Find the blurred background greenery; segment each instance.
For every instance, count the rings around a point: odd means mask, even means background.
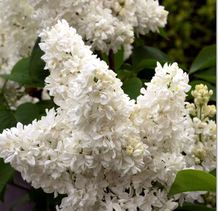
[[[189,66],[192,62],[201,49],[202,47],[216,43],[216,0],[160,0],[161,4],[165,6],[166,10],[169,11],[168,22],[165,29],[164,28],[166,38],[162,40],[160,35],[156,35],[153,33],[145,38],[146,44],[151,45],[158,48],[167,54],[177,62]]]

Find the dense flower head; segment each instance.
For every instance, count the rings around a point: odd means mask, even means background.
[[[188,161],[187,163],[188,167],[194,167],[192,168],[210,172],[216,168],[216,122],[212,119],[216,113],[216,109],[215,105],[209,105],[209,101],[214,91],[208,89],[207,85],[201,84],[197,84],[191,93],[194,98],[194,103],[186,103],[186,107],[190,114],[192,119],[192,128],[194,128],[194,141],[191,152],[186,155]],[[199,192],[184,194],[185,201],[192,203],[196,201],[201,203],[212,204],[216,201],[215,196],[211,193]]]
[[[189,111],[192,117],[193,121],[193,126],[195,130],[195,138],[196,142],[192,151],[195,162],[198,168],[210,171],[214,169],[216,165],[216,122],[212,119],[216,113],[216,109],[215,105],[208,105],[211,95],[212,97],[213,91],[209,90],[207,86],[202,84],[199,84],[194,87],[196,88],[191,92],[194,99],[194,103],[186,103],[186,107]]]
[[[138,34],[145,34],[150,31],[157,32],[160,27],[164,27],[167,21],[167,17],[168,13],[163,6],[159,5],[158,0],[92,0],[41,0],[0,0],[0,8],[4,8],[0,14],[0,69],[1,73],[9,73],[13,65],[21,58],[28,55],[33,46],[38,34],[44,28],[54,25],[58,19],[65,18],[72,26],[76,28],[78,33],[82,36],[85,42],[92,46],[92,49],[108,53],[111,48],[115,52],[124,47],[126,57],[130,55],[135,33]]]
[[[207,104],[210,98],[213,94],[213,91],[212,90],[208,90],[208,89],[207,85],[200,84],[195,86],[195,90],[192,91],[192,95],[194,98],[194,103],[198,106],[205,104]]]
[[[92,53],[91,48],[84,43],[82,37],[64,20],[60,20],[57,24],[42,31],[40,35],[41,39],[40,47],[44,52],[43,59],[46,63],[45,69],[49,69],[50,74],[45,80],[45,88],[53,98],[58,108],[52,109],[39,121],[35,120],[30,124],[25,126],[19,123],[13,128],[4,130],[0,137],[0,156],[17,170],[21,172],[23,178],[32,184],[36,188],[42,187],[45,192],[51,192],[67,195],[56,209],[64,211],[106,210],[113,211],[137,210],[149,211],[153,210],[164,211],[174,210],[178,205],[178,198],[168,197],[168,191],[178,171],[187,168],[205,168],[207,162],[204,158],[204,150],[214,142],[209,142],[196,153],[194,146],[201,132],[205,140],[199,142],[204,143],[209,139],[208,135],[212,134],[214,139],[214,133],[209,132],[215,128],[214,123],[207,119],[203,129],[199,126],[201,119],[190,118],[193,109],[197,116],[196,105],[185,105],[186,94],[190,89],[188,75],[175,63],[162,66],[158,63],[155,71],[155,75],[150,82],[146,83],[146,87],[141,89],[141,93],[136,102],[128,97],[121,88],[122,84],[113,71],[108,68],[107,64]],[[214,113],[214,107],[209,107],[205,110],[207,118]],[[199,158],[203,162],[197,163],[195,158]],[[115,4],[116,11],[120,5]]]
[[[123,92],[121,88],[122,82],[116,78],[116,74],[111,70],[109,70],[105,62],[101,61],[90,51],[89,47],[84,45],[81,37],[77,34],[75,29],[69,27],[66,21],[62,21],[50,30],[46,30],[41,34],[42,42],[40,46],[45,53],[43,58],[46,62],[46,66],[50,71],[50,76],[45,79],[47,84],[45,88],[49,90],[50,95],[54,96],[54,101],[60,108],[59,112],[65,115],[69,125],[84,134],[79,143],[82,147],[79,151],[86,154],[91,166],[90,168],[99,169],[96,162],[98,162],[107,169],[112,167],[120,170],[124,169],[124,173],[130,170],[136,173],[142,165],[142,158],[146,152],[146,147],[141,141],[137,130],[132,127],[132,123],[129,118],[134,102],[129,99]],[[132,146],[134,151],[128,153],[128,148]],[[122,149],[124,151],[123,155],[120,155]],[[115,165],[112,159],[117,160]],[[95,158],[97,155],[103,158]],[[94,152],[94,157],[90,157]]]

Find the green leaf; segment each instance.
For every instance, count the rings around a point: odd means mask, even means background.
[[[193,75],[195,77],[199,79],[201,79],[211,83],[216,84],[216,68],[214,67],[212,68],[211,68],[204,70],[200,71],[197,73]]]
[[[173,195],[179,193],[186,192],[205,191],[215,192],[216,190],[216,178],[212,175],[207,172],[198,170],[193,170],[189,169],[187,170],[183,170],[178,172],[176,176],[175,180],[169,192],[169,195]]]
[[[39,119],[44,115],[46,114],[45,110],[57,106],[52,102],[54,101],[46,100],[45,101],[41,101],[35,104],[31,103],[25,103],[20,105],[15,112],[15,117],[17,121],[23,123],[23,124],[27,124],[31,123],[34,119]]]
[[[1,77],[5,78],[5,79],[14,81],[20,83],[22,85],[26,85],[28,86],[39,87],[43,85],[38,83],[32,81],[32,80],[29,75],[29,66],[30,58],[28,57],[29,58],[24,58],[18,61],[13,68],[10,74],[1,75]]]
[[[122,81],[124,81],[130,78],[135,77],[136,77],[136,74],[130,70],[125,69],[121,69],[117,74],[117,77]]]
[[[27,124],[31,123],[34,119],[36,119],[40,118],[40,112],[38,106],[35,104],[29,103],[25,103],[21,105],[20,105],[15,112],[15,117],[17,121],[22,123],[23,124]]]
[[[5,164],[3,160],[4,159],[0,159],[0,199],[3,200],[4,192],[7,184],[12,178],[15,172],[13,168],[8,164]]]
[[[36,103],[37,107],[38,107],[40,116],[42,116],[46,114],[46,109],[50,109],[54,107],[55,108],[58,106],[51,100],[44,100],[42,101],[38,101],[40,102]]]
[[[29,70],[30,78],[34,81],[40,84],[42,85],[40,86],[44,86],[44,81],[47,76],[48,76],[49,72],[46,70],[44,70],[45,64],[45,62],[40,58],[43,56],[44,52],[40,49],[39,45],[40,41],[40,39],[39,37],[36,41],[31,54],[29,66]]]
[[[181,206],[183,207],[178,207],[178,208],[174,210],[176,211],[214,211],[217,209],[207,207],[203,205],[195,205],[191,204],[187,204],[185,205]]]
[[[145,43],[143,38],[141,37],[136,37],[134,41],[134,46],[137,47],[144,46]]]
[[[100,52],[99,53],[102,60],[103,60],[109,65],[108,55],[106,53]],[[98,53],[97,52],[97,54],[98,54]]]
[[[163,29],[165,28],[160,28],[159,31],[159,35],[167,40],[169,40],[169,39],[165,30]]]
[[[135,77],[128,79],[123,82],[123,86],[122,87],[125,93],[128,94],[131,99],[136,99],[137,97],[138,95],[139,97],[141,86],[142,88],[142,82],[139,78]]]
[[[10,109],[3,105],[1,105],[0,108],[0,134],[4,129],[9,128],[10,128],[16,125],[16,123],[17,123],[12,111]]]
[[[9,110],[9,107],[5,97],[3,93],[0,92],[0,108],[8,108]]]
[[[154,70],[156,66],[157,61],[154,59],[144,59],[142,60],[138,63],[132,67],[132,70],[136,72],[138,72],[144,69],[152,69]]]
[[[216,45],[212,45],[205,47],[201,50],[196,58],[193,62],[190,68],[189,74],[191,74],[198,71],[199,70],[216,66]]]
[[[167,55],[160,50],[156,48],[147,46],[144,46],[140,47],[134,48],[132,56],[132,63],[136,65],[136,64],[141,62],[142,60],[151,59],[155,60],[161,62],[159,63],[171,62]]]
[[[118,51],[115,55],[114,53],[114,57],[115,67],[116,72],[119,70],[124,61],[124,49],[122,48],[119,50]]]
[[[3,78],[10,80],[15,81],[23,85],[26,84],[31,84],[31,81],[28,74],[28,69],[30,58],[24,58],[22,59],[16,63],[11,72],[11,74],[7,75],[2,75]]]
[[[216,169],[213,170],[209,172],[209,173],[216,177]]]

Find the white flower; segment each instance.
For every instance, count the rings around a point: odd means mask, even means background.
[[[97,197],[103,198],[104,190],[108,185],[107,181],[103,183],[104,176],[111,172],[115,172],[121,177],[138,173],[144,166],[144,158],[148,156],[147,145],[142,142],[139,135],[139,131],[134,127],[129,117],[130,117],[134,104],[124,93],[121,88],[121,82],[113,71],[109,70],[105,62],[101,61],[90,51],[89,47],[84,45],[82,39],[76,32],[76,30],[72,28],[64,20],[58,22],[55,26],[50,29],[43,31],[41,35],[42,41],[40,46],[45,53],[43,57],[46,63],[46,68],[50,69],[50,74],[46,79],[46,88],[53,97],[54,95],[54,101],[59,107],[56,111],[52,110],[44,117],[39,121],[34,121],[31,125],[24,126],[20,124],[15,128],[3,132],[0,137],[1,143],[1,149],[0,156],[4,158],[6,162],[10,162],[14,168],[21,172],[24,179],[32,183],[35,188],[41,187],[47,192],[68,193],[68,198],[64,199],[61,207],[64,211],[69,206],[73,207],[77,210],[93,207],[96,201],[101,200]],[[102,196],[94,195],[93,199],[86,193],[90,190],[94,193],[94,184],[97,184],[97,190]],[[83,175],[85,183],[81,188],[78,183]],[[132,151],[128,151],[128,147],[132,147]],[[74,200],[69,201],[73,196]],[[94,180],[93,184],[89,183]]]
[[[20,58],[28,56],[33,46],[39,32],[46,27],[50,27],[56,23],[60,19],[64,18],[73,26],[86,42],[92,46],[92,49],[101,51],[108,54],[110,49],[115,52],[123,47],[126,51],[124,55],[126,59],[131,53],[131,45],[134,40],[134,32],[144,34],[150,31],[157,32],[159,28],[165,26],[168,12],[164,10],[164,7],[160,6],[157,0],[100,0],[64,0],[60,1],[56,0],[19,0],[17,1],[11,0],[0,1],[0,8],[4,8],[0,14],[0,69],[1,73],[9,73],[11,69]]]
[[[164,27],[167,22],[167,17],[168,13],[165,9],[164,11],[164,7],[159,5],[159,2],[156,0],[136,0],[136,15],[138,23],[136,28],[135,28],[137,33],[144,34],[148,33],[150,31],[154,32],[159,30],[160,27]]]
[[[20,58],[25,57],[29,54],[33,46],[37,36],[37,31],[38,25],[32,18],[33,11],[33,7],[29,4],[28,0],[20,0],[16,1],[10,0],[5,1],[0,1],[0,9],[1,7],[0,20],[0,68],[1,74],[10,73],[11,69],[16,63]]]
[[[67,195],[56,209],[61,211],[86,210],[96,210],[100,211],[111,210],[139,210],[143,211],[159,210],[163,211],[174,210],[178,205],[173,198],[168,198],[167,193],[178,171],[187,167],[195,168],[195,156],[202,158],[203,153],[209,154],[211,159],[203,162],[204,169],[213,160],[212,153],[215,146],[214,142],[202,142],[200,151],[194,152],[196,133],[204,133],[204,140],[212,137],[214,141],[215,122],[210,121],[201,125],[201,121],[198,117],[191,120],[188,111],[185,107],[185,101],[186,93],[190,88],[187,74],[182,71],[176,63],[162,66],[158,63],[155,75],[142,91],[135,104],[121,89],[122,83],[113,71],[109,69],[106,63],[97,58],[83,41],[81,37],[64,19],[52,27],[45,30],[40,34],[41,38],[40,48],[45,52],[43,58],[51,74],[45,79],[46,85],[45,89],[52,97],[59,108],[47,111],[47,116],[26,126],[19,123],[16,127],[4,130],[0,137],[0,156],[22,174],[23,178],[29,182],[36,188],[42,187],[44,191],[58,193]],[[120,5],[115,4],[116,9],[120,9]],[[212,144],[212,150],[207,150]],[[194,127],[197,123],[198,127]]]
[[[194,99],[194,103],[186,105],[186,107],[189,111],[192,116],[193,123],[192,126],[194,129],[194,138],[195,142],[192,146],[192,151],[187,153],[187,166],[192,168],[192,166],[196,169],[208,171],[214,170],[216,167],[216,125],[215,121],[209,119],[214,116],[216,112],[216,109],[214,105],[208,105],[209,100],[214,91],[208,89],[207,85],[200,84],[195,86],[195,90],[191,92]],[[204,200],[202,196],[203,193],[199,193],[195,194],[189,193],[190,194],[185,194],[181,197],[186,199],[184,201],[191,202],[196,201],[203,202]]]

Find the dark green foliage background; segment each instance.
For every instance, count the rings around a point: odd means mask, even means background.
[[[169,12],[168,19],[168,23],[164,30],[167,37],[167,39],[163,39],[162,40],[160,36],[156,36],[152,33],[150,37],[146,37],[146,43],[153,44],[153,46],[157,47],[168,54],[172,58],[176,61],[186,66],[190,65],[195,57],[201,49],[202,47],[216,43],[216,0],[161,0],[161,2]]]

